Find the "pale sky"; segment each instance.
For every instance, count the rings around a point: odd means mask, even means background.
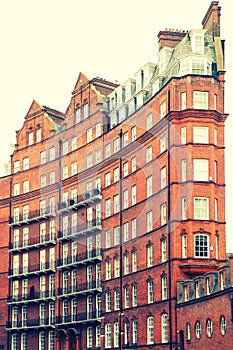
[[[80,71],[84,72],[90,79],[97,76],[113,81],[123,83],[147,62],[157,62],[157,35],[159,31],[168,28],[187,30],[201,28],[201,23],[212,0],[165,0],[161,1],[151,0],[136,1],[132,0],[120,0],[116,1],[106,0],[36,0],[16,0],[8,1],[0,0],[1,63],[0,69],[1,103],[1,112],[2,126],[0,130],[0,171],[2,175],[3,164],[9,161],[11,152],[10,144],[15,144],[15,131],[22,127],[24,119],[33,99],[37,100],[40,104],[65,112],[69,102],[71,94]],[[231,178],[233,171],[233,164],[231,150],[233,146],[233,124],[232,119],[233,105],[231,93],[233,86],[233,65],[231,61],[233,54],[232,31],[232,4],[230,0],[219,0],[219,4],[222,8],[221,15],[221,37],[226,40],[226,95],[225,112],[230,114],[226,123],[226,197],[227,229],[227,251],[233,252],[233,222],[232,218],[233,182]]]

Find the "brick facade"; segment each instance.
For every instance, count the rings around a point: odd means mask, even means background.
[[[0,339],[5,348],[22,350],[33,347],[42,350],[125,348],[150,349],[177,349],[181,341],[176,330],[183,329],[181,324],[177,325],[177,281],[186,281],[208,272],[216,273],[225,263],[225,208],[224,149],[224,72],[218,67],[224,55],[220,47],[216,48],[211,35],[205,36],[205,24],[202,30],[176,33],[177,43],[170,45],[175,31],[160,33],[159,65],[148,63],[121,86],[100,78],[89,79],[80,72],[65,114],[33,101],[25,118],[23,126],[16,134],[16,146],[11,161],[11,175],[1,179],[0,223],[3,233],[0,247],[6,266],[2,265],[1,303],[2,317]],[[195,45],[196,36],[202,43],[204,52],[199,52]],[[208,11],[210,18],[217,8],[214,0]],[[184,52],[188,53],[189,61],[182,56]],[[219,50],[217,60],[214,49]],[[166,35],[169,43],[166,47]]]

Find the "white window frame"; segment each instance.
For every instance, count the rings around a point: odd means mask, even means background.
[[[181,130],[181,144],[186,144],[187,140],[187,127],[182,127]]]
[[[105,158],[107,158],[111,156],[111,144],[109,143],[105,145]]]
[[[147,147],[146,150],[146,163],[150,162],[153,158],[153,152],[152,145],[151,145]]]
[[[167,314],[163,313],[165,314],[162,314],[161,319],[161,339],[162,343],[167,343],[168,341],[168,318]]]
[[[129,200],[128,189],[127,189],[123,191],[123,209],[127,209],[129,204]]]
[[[152,210],[146,213],[147,228],[147,232],[148,232],[152,231],[153,227],[153,214]]]
[[[134,141],[136,140],[136,126],[133,126],[131,129],[131,140]]]
[[[166,187],[166,166],[165,166],[161,168],[160,171],[161,189],[162,189]]]
[[[193,142],[195,143],[208,144],[209,142],[209,128],[206,126],[194,126],[193,129]]]
[[[182,167],[181,172],[181,181],[184,182],[187,180],[187,168],[186,163],[187,165],[186,159],[182,159],[181,162],[181,169]]]
[[[160,153],[164,153],[162,152],[166,151],[167,147],[166,143],[167,141],[166,135],[162,135],[160,138]]]
[[[92,135],[92,128],[87,129],[87,133],[86,131],[87,135],[87,143],[91,142],[93,138]]]
[[[112,329],[111,324],[107,323],[109,324],[105,324],[105,348],[111,348],[112,344],[111,345],[112,341]]]
[[[148,345],[153,344],[154,344],[154,318],[153,316],[149,316],[147,319],[147,343]]]
[[[51,161],[55,160],[55,147],[51,147],[49,150],[49,160]]]
[[[188,235],[184,234],[181,239],[182,241],[182,258],[187,258],[187,236]]]
[[[193,159],[193,165],[194,177],[194,181],[209,181],[209,161],[208,159],[204,159],[196,158],[197,159]]]
[[[27,158],[23,158],[23,170],[28,170],[29,168],[29,157],[25,157]]]
[[[147,115],[146,120],[146,130],[149,130],[153,125],[152,117],[152,113],[151,113]]]
[[[132,200],[131,198],[132,204],[133,205],[135,205],[137,201],[136,194],[137,190],[136,192],[136,184],[132,186],[131,189],[131,196]]]
[[[194,197],[194,219],[199,220],[209,220],[209,198],[207,197]]]
[[[181,95],[181,110],[183,110],[187,108],[187,92],[182,92]]]
[[[200,339],[201,335],[201,325],[199,320],[198,321],[197,320],[195,324],[195,328],[196,338],[199,339]]]
[[[167,110],[167,105],[166,100],[164,101],[160,104],[160,118],[161,120],[164,116],[165,118],[166,112],[167,114],[166,108]]]
[[[186,197],[182,197],[181,201],[182,205],[181,212],[181,216],[182,220],[186,220],[187,218],[187,201]]]
[[[209,258],[209,236],[205,234],[201,234],[195,234],[194,239],[194,257],[197,258],[202,259]]]
[[[200,91],[193,91],[193,103],[194,109],[208,109],[208,100],[209,94],[208,92]]]
[[[147,282],[147,288],[148,300],[148,304],[150,304],[154,302],[154,284],[152,279],[149,279]]]
[[[165,225],[167,222],[167,213],[166,206],[166,202],[164,203],[160,206],[161,214],[161,226]]]
[[[152,175],[151,174],[148,178],[147,176],[146,183],[147,193],[147,197],[150,197],[151,196],[153,192],[152,185]]]

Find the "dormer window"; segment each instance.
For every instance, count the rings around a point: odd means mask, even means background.
[[[191,30],[189,34],[191,42],[192,52],[196,54],[204,54],[204,35],[205,31],[203,30],[197,29],[195,30]]]
[[[165,70],[172,54],[172,49],[168,47],[164,47],[159,53],[159,74],[162,74]]]
[[[192,47],[193,54],[194,53],[203,54],[204,52],[204,37],[202,33],[200,33],[192,35],[191,41]]]

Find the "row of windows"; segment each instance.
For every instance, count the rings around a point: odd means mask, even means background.
[[[110,348],[119,346],[119,325],[117,321],[113,324],[109,323],[105,324],[105,348]],[[128,319],[124,323],[124,345],[129,345],[130,341],[133,345],[137,345],[138,341],[138,319],[133,319],[131,323],[131,328]],[[146,328],[147,344],[150,345],[155,343],[154,334],[155,336],[155,326],[158,327],[155,323],[154,316],[148,316],[146,320]],[[168,318],[166,313],[161,314],[161,339],[160,337],[162,343],[168,343]]]
[[[193,129],[193,142],[198,143],[209,144],[209,128],[206,126],[194,126]],[[119,152],[120,148],[120,139],[118,136],[113,142],[113,153]],[[160,154],[166,149],[166,135],[163,135],[160,139]],[[181,127],[181,144],[185,144],[187,142],[186,135],[186,127]],[[105,144],[105,158],[111,157],[111,143]],[[71,139],[71,151],[77,150],[77,135]],[[95,151],[95,160],[96,164],[102,160],[101,149]],[[45,150],[40,153],[40,160],[41,164],[45,164],[47,161],[47,156]],[[49,150],[49,161],[55,160],[55,147],[51,147]],[[69,153],[68,141],[65,141],[62,146],[63,152],[63,156]],[[152,114],[147,115],[147,131],[153,126],[152,121]],[[129,142],[129,133],[125,132],[123,135],[123,146],[126,146]],[[27,157],[23,159],[23,170],[29,170],[29,158]],[[87,157],[87,167],[93,166],[93,155],[89,154]],[[131,141],[134,141],[136,138],[136,126],[131,127]],[[20,171],[20,161],[16,160],[14,163],[14,173]],[[214,129],[214,144],[217,144],[217,129]],[[89,142],[93,139],[90,135],[87,142]],[[76,165],[71,167],[71,174],[75,172],[72,169]],[[149,153],[146,158],[148,163]],[[152,155],[152,145],[151,147],[151,157]],[[192,140],[189,140],[190,143]]]
[[[194,219],[208,219],[208,214],[209,210],[208,207],[209,203],[208,198],[202,197],[194,197]],[[209,251],[208,236],[197,236],[195,240],[195,257],[208,257]],[[112,243],[111,234],[111,230],[107,230],[105,234],[105,244],[106,248],[119,244],[120,242],[119,231],[120,233],[119,225],[113,229],[114,234]],[[123,225],[123,236],[124,242],[128,240],[136,237],[137,228],[136,227],[136,219],[131,219],[131,238],[129,232],[129,222],[125,222]],[[153,228],[153,212],[149,211],[147,214],[147,232],[150,232]],[[40,223],[40,241],[42,242],[46,240],[46,223]],[[52,219],[49,223],[49,234],[50,240],[54,239],[55,229],[55,223]],[[182,239],[182,256],[187,257],[187,237],[184,235]],[[161,207],[161,225],[166,223],[166,202]],[[29,241],[28,232],[28,226],[23,229],[23,246],[27,246]],[[16,249],[19,245],[19,231],[17,228],[14,232],[14,246]],[[185,198],[182,198],[182,218],[186,219],[186,202]],[[63,216],[63,231],[68,230],[68,216]],[[77,212],[72,215],[72,227],[77,227]],[[23,208],[23,215],[25,220],[27,219],[29,210],[27,204]],[[19,219],[19,208],[14,208],[14,219],[16,223]],[[90,222],[92,219],[92,208],[88,208],[87,218]],[[114,214],[119,208],[116,198],[115,197],[114,208]],[[107,201],[106,210],[106,215],[110,214],[110,205]],[[100,205],[97,204],[96,209],[97,218],[100,214]]]
[[[198,158],[193,160],[193,177],[194,181],[210,181],[209,172],[209,160],[207,159]],[[185,158],[181,162],[181,181],[187,181],[187,162]],[[160,179],[161,189],[166,186],[166,168],[165,166],[160,169]],[[72,176],[78,173],[78,163],[74,161],[71,165],[71,170],[70,175]],[[153,156],[152,153],[152,146],[149,146],[146,150],[146,162],[151,161]],[[69,170],[68,166],[62,166],[62,179],[65,179],[69,177]],[[123,163],[123,177],[128,176],[129,172],[129,161]],[[56,177],[55,171],[51,171],[49,174],[49,185],[55,184],[56,180],[55,175]],[[113,183],[119,181],[119,167],[113,169]],[[42,188],[47,185],[47,178],[45,173],[40,176],[40,187]],[[107,172],[105,175],[105,185],[106,187],[111,185],[111,172]],[[23,180],[23,193],[29,192],[29,180]],[[147,197],[153,193],[148,194],[148,188],[152,189],[152,176],[147,177]],[[131,162],[131,170],[132,172],[136,171],[137,164],[136,163],[136,157],[132,157]],[[20,194],[20,183],[14,183],[14,194],[15,196]],[[214,177],[213,181],[217,183],[217,160],[214,163]]]
[[[33,299],[33,296],[34,298],[36,291],[37,293],[36,286],[33,285],[29,287],[27,278],[25,278],[21,280],[21,286],[19,280],[16,280],[12,281],[12,294],[13,298],[17,300],[20,292],[20,286],[22,295],[21,293],[22,298],[27,298],[30,291],[30,295]],[[48,295],[51,297],[55,297],[55,275],[51,273],[48,277],[44,276],[40,276],[38,288],[39,294],[41,298],[45,296],[46,295],[46,291],[49,291]]]
[[[184,284],[183,287],[183,298],[184,302],[189,300],[192,293],[193,293],[194,298],[199,298],[200,296],[207,295],[211,294],[216,286],[216,281],[212,281],[214,280],[209,276],[206,276],[204,280],[204,285],[202,285],[202,282],[198,280],[195,280],[193,285],[191,284]],[[224,274],[222,270],[219,274],[219,286],[220,290],[223,290],[225,286]]]
[[[83,105],[82,106],[78,105],[76,106],[75,113],[75,124],[79,123],[82,119],[82,118],[84,119],[88,118],[89,114],[89,105],[87,101],[88,100],[85,100]]]
[[[209,198],[205,197],[194,197],[194,212],[193,217],[197,220],[209,220]],[[113,230],[113,241],[111,237],[111,230],[107,230],[105,240],[107,248],[120,243],[120,229],[117,225]],[[86,218],[87,222],[91,223],[94,215],[99,222],[101,222],[101,205],[99,202],[94,208],[88,207],[86,211]],[[153,230],[153,210],[146,212],[146,231],[149,232]],[[160,205],[160,223],[162,227],[165,224],[167,219],[166,206],[166,202]],[[105,218],[109,217],[112,215],[111,211],[112,207],[111,199],[110,198],[105,201]],[[113,199],[113,214],[114,214],[118,213],[120,208],[119,195],[115,195]],[[123,225],[123,240],[127,242],[130,238],[129,233],[129,222],[125,222]],[[62,230],[68,234],[69,226],[69,216],[62,216]],[[78,216],[76,212],[71,215],[71,222],[72,230],[76,230],[78,226]],[[184,196],[182,199],[182,218],[184,221],[187,217],[187,201]],[[131,219],[131,238],[135,238],[137,232],[136,219]],[[129,206],[128,190],[125,190],[123,194],[123,209],[127,209]],[[55,227],[55,221],[51,220],[49,223],[49,231],[50,239],[54,239]],[[46,223],[40,223],[40,238],[45,241],[46,235]],[[21,218],[20,219],[19,207],[13,208],[14,222],[19,222]],[[27,220],[29,216],[29,205],[23,205],[23,216],[22,220]],[[136,184],[132,188],[132,196],[131,201],[132,205],[136,204]],[[45,207],[46,201],[42,200],[40,203],[40,215],[46,214],[46,209]],[[28,243],[28,229],[26,226],[23,230],[23,237],[24,245]],[[50,204],[49,213],[55,213],[55,198],[51,197],[50,199],[54,199]],[[19,241],[19,231],[14,229],[14,244]],[[215,215],[214,219],[217,220],[218,208],[218,202],[215,198]],[[198,255],[197,250],[194,255]],[[184,241],[187,238],[183,238]]]
[[[147,280],[147,297],[145,294],[144,297],[148,299],[143,302],[149,304],[154,303],[155,302],[155,291],[157,294],[157,300],[166,300],[168,296],[167,283],[167,278],[166,274],[163,274],[160,279],[161,279],[160,286],[160,293],[158,296],[158,287],[150,276]],[[131,287],[128,285],[124,286],[123,291],[123,308],[136,307],[138,306],[138,285],[134,282]],[[120,309],[120,290],[117,288],[115,288],[113,294],[109,289],[105,294],[105,311],[107,312],[115,311]],[[114,298],[112,301],[112,293]]]
[[[48,334],[48,338],[46,343],[46,337],[45,332],[40,332],[38,336],[38,350],[54,350],[55,348],[55,332],[51,330]],[[27,350],[28,348],[28,333],[23,333],[20,335],[16,334],[12,334],[11,339],[11,350],[18,350],[20,346],[20,350]]]
[[[40,325],[44,325],[47,323],[51,325],[55,323],[55,303],[50,301],[49,305],[44,303],[39,304],[38,308],[38,313],[39,317],[38,324]],[[19,315],[21,318],[21,324],[23,327],[26,326],[29,319],[28,316],[28,307],[26,306],[22,306],[21,310],[20,309],[19,307],[15,306],[12,309],[12,328],[18,327]],[[21,312],[21,316],[20,314],[20,310]],[[48,323],[47,321],[48,318]]]
[[[131,251],[131,255],[127,250],[123,254],[123,274],[127,274],[136,272],[137,270],[138,256],[137,251],[138,250],[134,249]],[[119,256],[115,256],[113,259],[113,266],[112,265],[112,260],[109,258],[106,259],[106,275],[105,277],[107,281],[113,277],[116,278],[120,276],[120,260]],[[149,241],[147,245],[146,246],[146,263],[148,268],[153,266],[154,264],[154,245]],[[165,262],[167,258],[167,246],[166,241],[164,238],[161,242],[161,262]]]
[[[182,59],[180,63],[180,73],[181,75],[192,74],[200,74],[211,75],[211,63],[209,59],[205,58],[201,58],[197,59],[197,58],[190,57],[188,58]],[[195,105],[199,102],[200,104],[200,97],[196,95],[196,100],[194,100],[194,105]],[[204,106],[206,110],[206,103]],[[200,107],[193,107],[196,108],[202,108]],[[206,94],[208,94],[207,91]]]
[[[192,58],[188,59],[182,59],[181,64],[180,71],[182,75],[191,73],[198,74],[211,74],[211,69],[210,62],[206,59],[195,59]],[[144,103],[143,99],[143,95],[139,95],[138,97],[134,96],[131,102],[127,106],[124,104],[121,109],[115,111],[115,113],[111,112],[111,127],[113,127],[117,124],[122,121],[141,107]],[[209,92],[205,91],[193,91],[193,108],[198,109],[208,109],[209,105]],[[160,105],[160,118],[162,118],[166,115],[167,111],[167,103],[165,99]],[[181,92],[181,109],[187,109],[187,92]],[[114,101],[114,98],[110,98],[109,111],[111,111],[115,108],[119,101]],[[214,98],[214,109],[216,109],[217,100],[217,96],[215,93]],[[151,126],[148,129],[148,121],[146,124],[147,131]],[[151,116],[151,125],[152,123],[152,114]],[[161,67],[161,61],[160,63],[160,69]]]
[[[33,265],[32,261],[29,261],[29,254],[27,253],[23,253],[22,255],[18,255],[18,254],[13,256],[13,275],[24,274],[35,271],[42,271],[48,269],[55,269],[55,249],[56,248],[52,247],[48,250],[44,249],[39,251],[39,259],[36,260],[40,262],[38,263],[34,263]],[[47,260],[46,256],[47,254],[48,258]],[[21,259],[21,264],[20,262]]]
[[[206,321],[205,328],[207,337],[210,338],[212,337],[213,333],[213,324],[211,319],[209,317]],[[225,335],[227,330],[226,325],[226,319],[224,315],[221,315],[219,321],[219,328],[220,332],[223,336]],[[196,338],[199,339],[201,338],[202,332],[201,322],[198,320],[197,320],[194,327],[194,330]],[[186,339],[187,341],[191,341],[191,324],[188,322],[186,325]]]

